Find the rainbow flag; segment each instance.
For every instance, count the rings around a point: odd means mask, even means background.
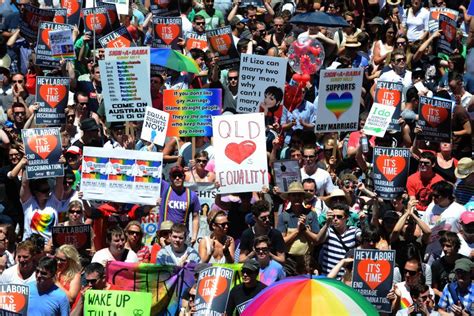
[[[108,180],[116,181],[120,181],[133,182],[133,177],[125,175],[125,174],[114,175],[110,174],[109,176],[108,174]]]
[[[109,160],[109,158],[105,157],[90,157],[87,156],[83,157],[84,162],[90,162],[104,164],[108,162]]]
[[[141,160],[137,160],[136,163],[137,165],[149,167],[159,168],[161,165],[161,161],[157,161]]]
[[[82,173],[82,178],[86,179],[103,180],[107,180],[108,178],[108,176],[103,174],[97,173]]]
[[[149,176],[145,176],[143,177],[135,177],[135,182],[146,183],[159,183],[161,182],[161,178],[156,178]]]
[[[133,159],[124,159],[110,158],[110,162],[113,164],[115,164],[131,166],[135,163],[135,160]]]

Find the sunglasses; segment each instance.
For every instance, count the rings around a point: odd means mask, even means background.
[[[252,275],[257,274],[257,271],[253,271],[249,269],[242,269],[242,274]]]
[[[215,223],[216,225],[222,228],[229,227],[229,222],[226,222],[222,223]]]
[[[19,84],[23,83],[23,80],[12,80],[13,83],[21,83]]]
[[[404,41],[402,42],[398,42],[395,44],[400,45],[406,45],[406,42]]]
[[[306,189],[303,191],[307,192],[311,192],[312,193],[316,191],[313,189]]]
[[[432,162],[426,161],[419,161],[419,165],[430,165],[431,163]]]
[[[130,230],[126,232],[130,235],[141,235],[141,232],[139,231],[132,231]]]
[[[205,25],[205,22],[195,22],[196,25]]]
[[[82,212],[82,210],[70,210],[69,213],[72,214],[81,214]]]
[[[258,248],[256,246],[255,251],[258,252],[266,253],[270,250],[269,249],[268,247]]]
[[[178,178],[180,179],[184,178],[184,174],[180,173],[175,173],[177,174],[171,174],[171,178],[174,179]]]
[[[208,160],[202,159],[196,159],[197,164],[198,163],[207,164]]]
[[[410,276],[414,276],[419,272],[417,271],[409,270],[405,270],[405,274],[408,274]]]
[[[78,102],[79,105],[88,105],[88,102]]]
[[[306,159],[312,159],[316,157],[315,155],[304,155],[302,156]]]
[[[14,115],[19,116],[23,116],[27,113],[23,112],[14,112]]]
[[[99,279],[86,279],[85,282],[86,280],[86,284],[88,284],[92,285],[92,286],[96,284]]]
[[[229,82],[230,81],[234,80],[237,81],[238,79],[238,77],[228,77]]]
[[[334,217],[340,220],[345,218],[345,215],[334,215]]]
[[[397,64],[402,62],[406,62],[406,58],[398,58],[394,60]]]
[[[263,216],[265,217],[260,217],[258,218],[259,220],[264,222],[269,220],[269,216]]]

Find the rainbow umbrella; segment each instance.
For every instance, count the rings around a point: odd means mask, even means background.
[[[356,291],[348,286],[337,280],[323,277],[296,276],[298,277],[290,277],[275,283],[260,292],[244,310],[243,316],[265,316],[318,315],[335,315],[339,316],[348,315],[380,315],[375,307]]]
[[[193,73],[199,73],[200,71],[199,67],[195,61],[195,60],[175,50],[168,48],[151,48],[150,53],[150,58],[151,64],[153,64],[161,66],[181,72],[182,71]]]

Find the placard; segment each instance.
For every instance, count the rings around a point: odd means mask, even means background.
[[[239,7],[245,8],[250,5],[257,7],[264,7],[263,0],[243,0],[239,1]]]
[[[437,51],[443,53],[447,54],[449,55],[453,53],[456,47],[456,43],[457,25],[456,20],[452,19],[444,14],[439,14],[439,29],[442,30],[441,36],[438,38],[437,45]]]
[[[179,40],[182,36],[182,21],[181,17],[169,17],[153,16],[153,32],[154,36],[153,47],[160,48],[170,48],[178,50],[181,50],[181,48],[178,44]]]
[[[384,137],[386,131],[390,123],[395,112],[396,108],[390,105],[385,105],[377,103],[373,103],[363,129],[364,133],[368,135],[372,135],[378,137]]]
[[[392,199],[400,196],[406,189],[406,185],[408,176],[410,156],[410,149],[406,148],[375,147],[373,153],[373,170],[374,168],[373,176],[375,192],[383,199]]]
[[[221,267],[210,267],[201,271],[198,278],[196,292],[196,297],[194,302],[197,315],[220,315],[225,312],[232,282],[234,273],[232,269]]]
[[[185,48],[188,52],[192,50],[190,49],[196,48],[205,51],[209,48],[208,47],[207,37],[205,33],[201,34],[191,31],[189,31],[184,33],[185,44]]]
[[[144,233],[142,241],[143,241],[144,245],[151,246],[154,238],[157,237],[156,234],[158,230],[159,218],[159,212],[155,211],[155,209],[152,209],[149,214],[140,218],[140,221],[142,229]],[[159,243],[159,239],[155,242]]]
[[[219,194],[261,191],[264,185],[268,187],[268,177],[264,114],[262,113],[254,113],[252,114],[243,114],[220,116],[213,116],[212,120],[213,134],[213,142],[220,145],[214,147],[215,153],[215,160],[216,178],[220,185]]]
[[[107,122],[140,121],[144,119],[146,106],[151,106],[150,83],[150,54],[149,47],[133,47],[129,48],[105,49],[105,60],[100,60],[99,63],[102,81],[102,94],[104,101]]]
[[[57,8],[53,9],[50,10],[53,10],[55,14],[54,17],[53,22],[55,23],[62,24],[66,24],[67,22],[67,9]]]
[[[113,3],[98,1],[97,2],[97,6],[100,6],[106,8],[109,17],[110,25],[111,23],[112,30],[116,30],[121,26],[120,23],[116,5]],[[125,14],[128,15],[128,12]]]
[[[24,144],[26,156],[28,163],[26,166],[27,175],[28,179],[42,178],[59,177],[64,176],[64,171],[63,164],[59,162],[62,151],[60,132],[60,128],[37,128],[33,129],[22,129],[22,139]]]
[[[69,95],[69,90],[70,78],[53,77],[48,77],[38,76],[36,79],[36,100],[39,104],[39,108],[36,117],[36,124],[55,125],[60,125],[66,123],[65,108],[67,107]]]
[[[394,266],[395,264],[395,250],[387,250],[385,251],[373,249],[355,249],[354,255],[353,274],[352,288],[356,290],[375,306],[379,312],[391,313],[391,301],[386,297],[392,288]]]
[[[242,54],[240,64],[238,93],[237,94],[237,112],[242,113],[250,113],[271,111],[275,112],[275,108],[283,107],[283,99],[286,76],[287,64],[287,60],[283,58],[246,54]],[[275,99],[274,105],[266,97],[267,93]]]
[[[94,34],[94,30],[95,28],[96,43],[99,44],[98,39],[104,35],[109,34],[112,30],[112,25],[109,16],[107,8],[103,6],[99,7],[91,8],[82,8],[82,14],[84,25],[84,32],[90,32],[91,36]]]
[[[155,144],[161,146],[163,146],[166,138],[169,119],[169,113],[155,109],[151,107],[147,107],[146,110],[140,138],[144,140]]]
[[[122,291],[88,290],[85,292],[84,303],[84,315],[131,315],[150,316],[151,311],[152,295],[151,293],[144,292]]]
[[[290,184],[296,181],[301,183],[302,179],[301,178],[301,173],[299,163],[297,160],[281,160],[273,162],[273,166],[275,183],[279,188],[281,192],[287,192]]]
[[[5,315],[9,315],[9,312],[13,312],[12,315],[22,315],[26,316],[28,310],[29,292],[29,288],[27,285],[13,284],[0,284],[0,309],[5,311]]]
[[[99,44],[104,48],[114,48],[131,47],[135,47],[136,45],[128,31],[125,26],[121,26],[121,27],[115,30],[100,38],[99,39]]]
[[[86,253],[91,247],[91,225],[79,225],[75,226],[54,226],[52,229],[52,233],[53,247],[57,248],[64,244],[73,245],[79,253]]]
[[[36,41],[38,36],[39,26],[41,22],[52,22],[54,19],[55,13],[53,10],[41,9],[35,7],[29,4],[24,4],[19,24],[21,32],[21,34],[28,42],[32,43]]]
[[[67,22],[68,24],[78,26],[79,24],[80,17],[81,13],[80,9],[82,8],[82,0],[61,0],[60,3],[61,3],[61,7],[67,9]]]
[[[25,315],[27,314],[22,314],[10,311],[0,308],[0,316],[20,316]]]
[[[231,27],[230,26],[227,26],[220,28],[206,31],[206,35],[208,40],[208,47],[214,52],[215,56],[219,58],[217,62],[221,69],[227,69],[236,67],[240,61],[239,54],[234,44]]]
[[[52,30],[48,32],[52,56],[55,59],[59,60],[63,59],[70,60],[75,60],[76,56],[75,57],[74,44],[72,38],[72,29],[65,29],[61,30]]]
[[[113,201],[121,203],[134,203],[148,205],[156,205],[157,198],[160,196],[162,165],[162,153],[128,150],[119,150],[90,147],[84,147],[83,154],[81,185],[85,200],[102,200]]]
[[[381,81],[377,81],[375,92],[374,102],[377,103],[390,106],[395,107],[395,110],[390,123],[387,129],[392,130],[401,131],[401,128],[398,122],[401,112],[401,105],[403,97],[402,93],[403,89],[403,84],[394,82]]]
[[[36,59],[36,64],[39,66],[54,68],[59,67],[61,60],[53,57],[52,49],[49,36],[49,32],[57,30],[69,30],[72,32],[73,26],[66,24],[60,24],[49,22],[42,22],[39,26],[39,30],[37,36]]]
[[[116,7],[117,14],[129,16],[129,0],[106,0],[108,1],[103,1],[103,3],[114,4]]]
[[[320,79],[317,116],[315,130],[317,132],[330,132],[353,131],[358,129],[361,89],[362,87],[362,80],[364,71],[360,68],[350,68],[348,69],[321,70],[320,75]]]
[[[430,33],[434,33],[433,32],[438,30],[439,26],[439,18],[440,14],[446,15],[447,16],[452,19],[456,20],[459,14],[459,11],[444,7],[433,7],[429,9],[430,11],[430,15],[428,24],[429,30]]]
[[[416,136],[418,140],[427,140],[437,142],[451,142],[451,113],[453,105],[453,101],[449,100],[431,98],[420,96],[420,101],[418,110],[419,116],[418,125],[422,128],[422,132]]]
[[[176,136],[180,137],[191,136],[212,136],[212,115],[221,115],[222,97],[222,89],[190,89],[186,90],[165,90],[163,96],[163,111],[170,113],[167,136]]]
[[[153,14],[153,16],[179,16],[180,14],[179,5],[179,1],[167,0],[151,0],[150,3],[150,7],[151,11]]]

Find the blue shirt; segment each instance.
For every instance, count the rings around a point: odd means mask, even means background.
[[[40,295],[38,291],[36,280],[27,284],[29,287],[29,295],[28,310],[27,315],[32,316],[68,316],[70,310],[69,301],[66,295],[66,293],[55,285],[47,292]]]
[[[260,268],[259,277],[260,282],[261,282],[268,286],[272,284],[277,281],[284,279],[286,276],[282,265],[274,260],[272,258],[269,262],[268,266],[264,268]]]
[[[186,254],[188,254],[187,258],[186,258],[185,262],[190,262],[199,263],[200,259],[199,255],[196,250],[188,246],[186,250],[181,253],[177,253],[173,251],[170,245],[168,245],[158,251],[156,263],[161,265],[165,265],[176,266],[179,262],[182,257]]]
[[[457,294],[458,298],[461,302],[465,310],[469,311],[472,315],[474,311],[474,284],[471,284],[467,293],[463,296],[459,293],[457,281],[451,287],[451,291]],[[439,301],[438,306],[448,312],[453,312],[449,307],[457,303],[453,299],[450,292],[449,288],[450,284],[448,284],[444,287],[442,295]]]

